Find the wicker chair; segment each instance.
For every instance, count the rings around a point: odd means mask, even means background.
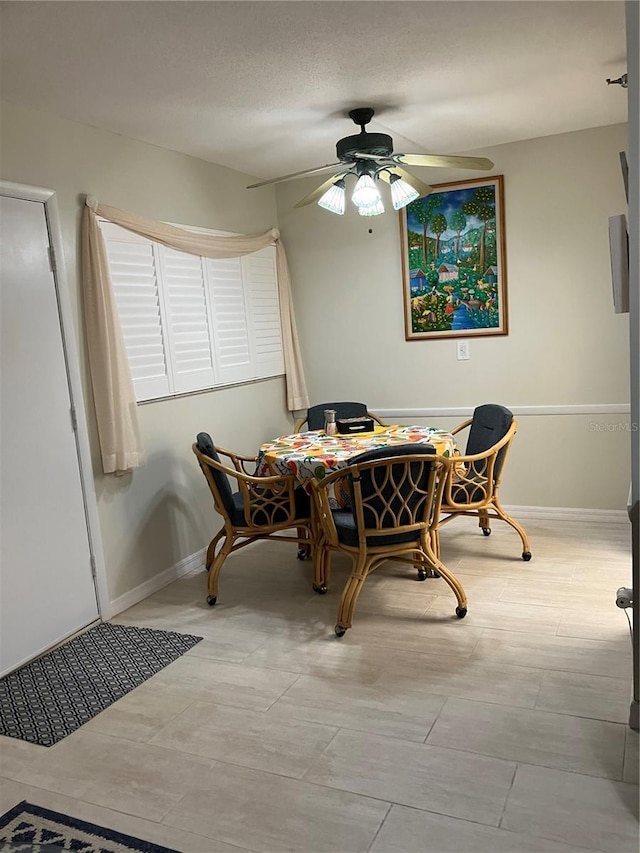
[[[366,404],[355,402],[329,402],[315,405],[309,408],[305,417],[296,422],[294,429],[295,434],[301,432],[304,425],[307,424],[307,430],[320,430],[324,428],[324,411],[328,409],[336,410],[336,418],[348,418],[369,416],[376,422],[383,426],[385,425],[381,419],[373,413],[368,411]]]
[[[299,544],[298,557],[303,559],[313,546],[312,537],[310,499],[303,489],[296,488],[297,482],[293,476],[278,476],[256,477],[247,472],[249,465],[255,469],[256,458],[240,455],[224,449],[215,447],[208,433],[199,433],[192,447],[209,486],[216,510],[223,517],[223,526],[209,544],[206,559],[206,566],[209,571],[207,604],[215,605],[218,593],[218,578],[223,565],[229,554],[259,539],[274,539]],[[229,476],[237,481],[239,490],[232,493]],[[232,467],[222,464],[220,455],[229,458]],[[297,529],[297,536],[281,535],[290,529]],[[222,539],[222,546],[216,556],[216,547]]]
[[[526,531],[500,505],[498,493],[504,467],[517,427],[517,422],[508,408],[497,404],[486,404],[476,408],[472,418],[462,423],[451,432],[455,435],[465,429],[470,428],[464,456],[455,456],[454,463],[450,468],[443,495],[439,527],[461,515],[476,516],[484,535],[489,536],[491,532],[490,518],[502,519],[518,532],[522,541],[522,560],[529,561],[532,556]]]
[[[355,606],[365,580],[381,563],[390,558],[411,564],[418,569],[418,580],[424,580],[434,569],[453,590],[458,603],[456,614],[461,619],[467,614],[467,600],[462,586],[453,573],[442,564],[435,550],[434,532],[437,525],[441,498],[449,463],[441,457],[436,457],[434,448],[427,445],[406,444],[374,449],[358,456],[349,467],[340,469],[323,479],[312,481],[321,530],[318,544],[320,575],[324,584],[328,584],[331,552],[336,551],[348,554],[352,560],[352,571],[343,592],[335,632],[339,638],[351,627]],[[329,488],[336,479],[348,477],[353,502],[349,509],[331,509]]]

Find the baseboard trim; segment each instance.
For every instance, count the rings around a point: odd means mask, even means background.
[[[159,574],[151,578],[110,602],[111,618],[138,603],[171,583],[179,578],[203,568],[205,563],[206,553],[206,547],[186,557]]]
[[[503,508],[517,520],[524,519],[533,519],[553,521],[572,521],[593,524],[623,524],[630,527],[629,517],[625,510],[611,510],[584,508],[550,507],[510,505]]]
[[[594,524],[612,524],[630,526],[629,518],[626,510],[613,510],[555,507],[508,505],[505,510],[516,519],[534,519],[552,521],[570,521]],[[138,603],[181,577],[204,568],[206,549],[204,548],[186,557],[166,570],[151,578],[119,597],[110,602],[111,618]],[[258,543],[251,543],[250,547]]]
[[[508,407],[517,417],[530,416],[602,415],[630,415],[630,403],[604,403],[602,404],[583,404],[520,406],[512,405]],[[464,419],[471,417],[475,407],[412,408],[402,409],[390,409],[380,408],[372,405],[370,409],[384,420],[390,422],[403,422],[410,418],[422,418],[453,417]]]

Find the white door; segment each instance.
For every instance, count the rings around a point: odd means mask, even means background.
[[[0,673],[5,673],[97,619],[98,614],[85,509],[55,279],[51,267],[45,205],[40,202],[0,196],[0,651]]]

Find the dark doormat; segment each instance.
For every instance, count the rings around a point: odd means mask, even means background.
[[[178,853],[176,851],[117,832],[53,811],[23,801],[0,817],[0,852],[23,853],[43,853],[64,850],[82,853]]]
[[[0,679],[0,734],[49,747],[65,737],[183,654],[200,641],[201,637],[154,629],[102,623]]]

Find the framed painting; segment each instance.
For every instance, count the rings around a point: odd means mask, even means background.
[[[428,196],[416,200],[400,211],[401,247],[403,258],[403,275],[405,334],[407,340],[498,335],[507,335],[507,300],[503,176],[499,176],[435,185]]]

